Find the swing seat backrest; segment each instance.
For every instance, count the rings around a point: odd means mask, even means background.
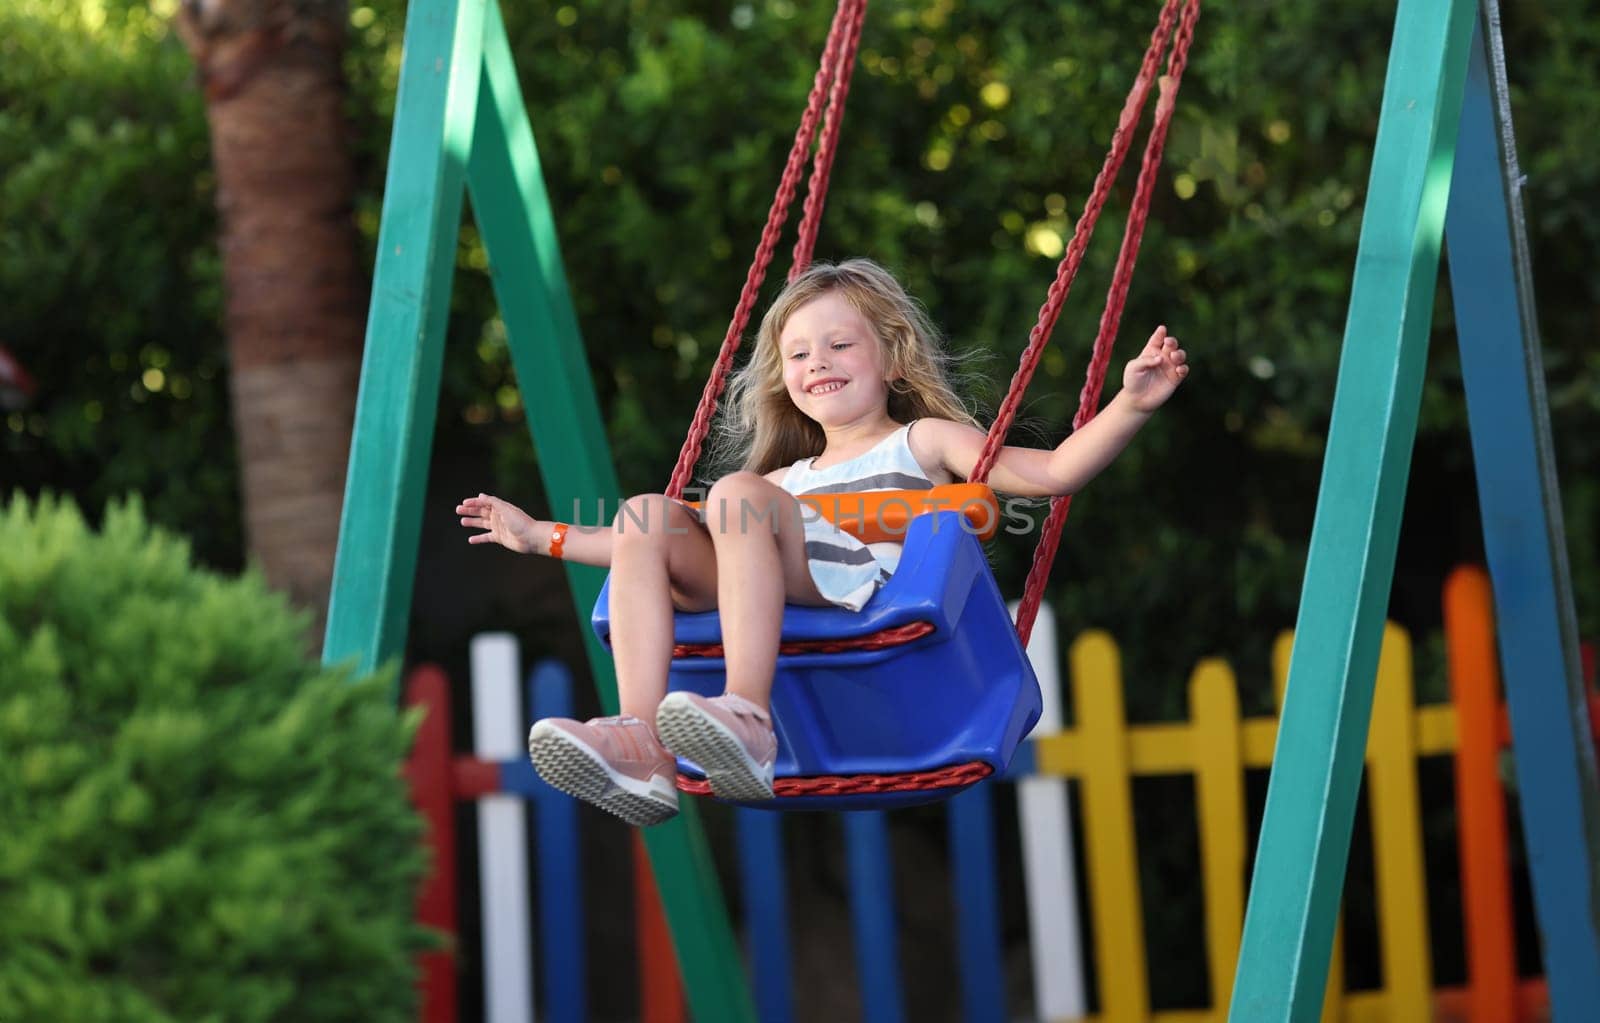
[[[781,796],[784,779],[824,776],[902,775],[977,762],[1000,774],[1041,713],[1039,686],[970,521],[954,510],[917,515],[910,521],[899,569],[863,609],[786,607],[772,700],[779,750],[776,768]],[[675,653],[669,688],[717,696],[726,688],[719,616],[709,612],[677,615]],[[944,798],[958,789],[787,796],[762,805],[785,809],[887,807]],[[609,579],[597,602],[592,625],[603,644],[610,642]],[[683,761],[679,768],[693,775],[699,769]]]
[[[920,515],[941,511],[957,511],[966,521],[962,526],[984,541],[991,539],[998,530],[1000,509],[993,490],[985,484],[958,483],[937,486],[922,490],[889,490],[802,495],[796,498],[809,512],[819,515],[864,543],[904,541],[912,520]],[[704,509],[704,501],[689,502],[695,509]]]
[[[864,543],[899,542],[906,538],[911,523],[917,516],[943,511],[955,511],[966,521],[958,523],[958,528],[968,530],[983,542],[991,539],[998,529],[1000,512],[993,490],[985,484],[959,483],[937,486],[927,490],[896,490],[800,496],[799,501]]]

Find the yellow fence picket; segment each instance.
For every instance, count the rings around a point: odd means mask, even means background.
[[[1242,731],[1235,677],[1226,662],[1210,658],[1198,666],[1190,682],[1189,695],[1195,765],[1195,782],[1206,922],[1208,966],[1212,1011],[1209,1018],[1221,1023],[1226,1017],[1241,937],[1245,899],[1246,820]]]
[[[1087,632],[1072,644],[1070,655],[1074,722],[1082,756],[1080,763],[1086,839],[1086,855],[1091,885],[1098,985],[1104,1023],[1141,1023],[1150,1017],[1145,947],[1134,828],[1129,751],[1118,650],[1107,633]]]
[[[1119,649],[1104,631],[1081,634],[1070,649],[1072,728],[1033,740],[1038,774],[1080,779],[1082,793],[1085,849],[1093,917],[1093,944],[1101,1006],[1092,1023],[1224,1023],[1240,946],[1245,901],[1248,825],[1245,771],[1270,767],[1279,723],[1275,717],[1241,718],[1236,677],[1227,662],[1210,658],[1198,664],[1188,684],[1189,721],[1129,725],[1126,721]],[[1418,776],[1418,758],[1453,751],[1457,741],[1456,715],[1450,704],[1417,708],[1413,692],[1411,649],[1406,633],[1391,624],[1384,633],[1366,755],[1367,788],[1372,822],[1382,980],[1379,989],[1346,993],[1343,913],[1337,924],[1322,1012],[1323,1023],[1409,1023],[1430,1019],[1434,1013]],[[1132,794],[1134,776],[1194,774],[1210,1001],[1209,1008],[1151,1012]],[[1286,631],[1274,642],[1271,679],[1277,707],[1282,708],[1293,637]]]
[[[1417,750],[1410,641],[1402,630],[1390,623],[1385,628],[1380,656],[1367,754],[1368,789],[1375,848],[1375,866],[1383,975],[1389,1020],[1423,1021],[1432,1018],[1431,972],[1417,769]]]

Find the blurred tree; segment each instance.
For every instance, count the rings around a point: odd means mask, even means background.
[[[1123,333],[1166,322],[1193,347],[1195,382],[1077,507],[1053,595],[1073,625],[1110,624],[1129,644],[1135,674],[1180,674],[1202,652],[1243,657],[1248,678],[1265,665],[1266,634],[1292,620],[1313,504],[1393,7],[1385,0],[1206,7]],[[235,479],[217,327],[221,304],[202,104],[165,29],[176,0],[16,0],[0,10],[0,162],[13,170],[0,185],[0,336],[40,382],[32,409],[6,417],[7,479],[79,492],[91,508],[127,488],[145,492],[153,516],[188,533],[210,563],[238,561]],[[801,106],[830,10],[786,1],[555,0],[505,7],[593,369],[625,488],[659,488],[728,317]],[[1019,0],[888,0],[870,13],[818,256],[873,255],[898,270],[982,376],[971,393],[993,406],[1076,219],[1152,19],[1154,4],[1063,5]],[[251,106],[296,75],[316,85],[276,151],[254,163],[273,172],[244,182],[265,200],[308,203],[323,219],[273,234],[287,219],[229,227],[229,259],[324,231],[308,258],[260,257],[298,296],[270,307],[237,288],[236,380],[336,379],[309,356],[334,333],[298,327],[360,276],[349,264],[320,263],[346,249],[337,165],[310,181],[300,143],[313,134],[353,149],[360,266],[371,265],[405,13],[402,0],[358,0],[347,12],[353,36],[343,58],[353,136],[342,135],[332,54],[344,15],[285,4],[218,8],[207,62],[214,120],[281,129]],[[1600,619],[1600,539],[1581,526],[1600,508],[1595,431],[1600,356],[1591,349],[1600,285],[1585,254],[1600,244],[1591,184],[1600,159],[1594,91],[1581,87],[1600,47],[1600,15],[1577,0],[1505,12],[1558,440],[1585,631]],[[1394,609],[1415,628],[1431,626],[1441,566],[1477,554],[1471,475],[1446,296],[1441,296]],[[468,222],[460,242],[438,445],[494,449],[501,470],[489,486],[538,502],[533,463],[480,239]],[[1069,417],[1127,199],[1119,188],[1025,409],[1041,441],[1058,437]],[[326,404],[301,385],[283,389],[294,407],[268,427],[318,438],[327,530],[335,520],[345,429],[312,418]],[[307,516],[262,522],[305,551],[320,545]],[[1176,711],[1176,684],[1144,692],[1143,714]],[[1003,579],[1015,581],[1027,552],[1017,544],[996,551]],[[359,291],[340,320],[353,366]],[[248,18],[292,41],[266,53]],[[245,483],[294,509],[284,489]],[[219,174],[231,138],[215,128]]]
[[[28,409],[8,409],[0,433],[0,483],[32,492],[53,489],[74,494],[93,515],[113,497],[138,490],[153,518],[184,531],[207,564],[234,571],[242,562],[233,435],[229,422],[220,316],[220,283],[204,114],[192,85],[193,64],[170,32],[167,19],[141,3],[103,5],[41,0],[0,3],[0,272],[0,337],[37,385]]]
[[[348,9],[343,0],[183,0],[176,24],[199,69],[210,129],[220,217],[233,414],[239,446],[247,543],[269,581],[315,612],[313,635],[319,641],[331,581],[364,329],[365,288],[352,209],[355,183],[345,118],[342,58]]]

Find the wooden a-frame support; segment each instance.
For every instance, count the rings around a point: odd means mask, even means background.
[[[1289,685],[1232,1000],[1232,1020],[1314,1020],[1320,1010],[1365,743],[1379,639],[1391,581],[1446,214],[1469,412],[1538,913],[1556,1018],[1577,1019],[1600,1002],[1599,822],[1593,754],[1585,736],[1566,566],[1494,3],[1488,0],[1469,78],[1473,0],[1400,0]],[[483,0],[414,0],[409,13],[368,332],[324,658],[372,667],[403,654],[463,188],[472,194],[547,490],[556,506],[618,495],[574,317],[535,151],[498,7]],[[675,822],[646,833],[697,1018],[752,1020],[751,999],[693,806]],[[568,565],[575,605],[584,619],[599,589],[598,572]],[[590,636],[588,651],[604,704],[616,706],[610,662]]]
[[[1443,233],[1448,229],[1451,278],[1486,546],[1497,606],[1501,660],[1511,718],[1524,825],[1552,1006],[1557,1020],[1587,1020],[1600,1004],[1600,811],[1576,648],[1576,630],[1533,305],[1532,286],[1495,0],[1452,0],[1400,0],[1288,683],[1230,1008],[1234,1023],[1318,1020],[1320,1016],[1366,743],[1380,638],[1387,607],[1416,425]],[[1431,1005],[1407,1009],[1407,1018],[1428,1019]]]
[[[417,561],[422,505],[433,435],[464,188],[470,193],[545,485],[553,508],[568,508],[598,500],[616,508],[618,488],[574,313],[536,150],[497,0],[413,0],[409,7],[352,448],[323,657],[327,663],[355,660],[364,671],[403,655]],[[694,1016],[702,1020],[752,1021],[756,1015],[696,807],[688,800],[677,819],[644,832]],[[611,659],[586,628],[586,650],[603,706],[614,713],[618,702]],[[579,621],[587,621],[604,573],[568,562],[566,568]]]

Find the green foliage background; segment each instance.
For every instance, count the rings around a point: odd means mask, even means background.
[[[1292,622],[1316,489],[1393,5],[1362,0],[1342,5],[1211,3],[1204,13],[1123,333],[1124,351],[1165,322],[1191,347],[1196,372],[1183,394],[1078,505],[1052,595],[1070,628],[1107,624],[1130,646],[1132,673],[1171,681],[1148,689],[1136,713],[1176,713],[1180,677],[1200,654],[1226,653],[1262,679],[1269,633]],[[92,507],[127,489],[144,493],[153,517],[190,535],[206,562],[233,567],[242,560],[219,332],[219,277],[203,114],[188,62],[168,26],[172,0],[18,0],[0,12],[0,165],[0,336],[44,383],[41,401],[0,428],[9,483],[71,490]],[[597,384],[626,490],[660,487],[742,281],[827,28],[826,4],[589,1],[506,6]],[[1101,156],[1154,13],[1154,4],[887,0],[871,10],[819,253],[825,259],[866,253],[896,268],[960,349],[986,354],[974,401],[991,409],[1013,366]],[[1595,135],[1600,12],[1570,0],[1505,11],[1559,449],[1585,633],[1593,634],[1599,597],[1594,516],[1599,355],[1589,341],[1600,305]],[[1437,622],[1437,583],[1446,565],[1477,556],[1477,529],[1447,290],[1442,290],[1393,613],[1418,629]],[[463,233],[440,444],[495,448],[500,472],[487,486],[539,503],[514,380],[484,269],[486,256],[469,221]],[[357,214],[369,245],[376,232],[404,13],[400,0],[351,6],[351,125],[363,172]],[[1128,195],[1123,183],[1026,407],[1033,441],[1058,439],[1070,417]],[[1000,551],[1002,577],[1018,580],[1027,550]]]
[[[398,772],[413,728],[392,710],[392,676],[355,680],[306,659],[302,619],[255,576],[227,579],[193,567],[187,543],[149,525],[138,503],[110,507],[102,532],[92,532],[71,502],[17,498],[0,510],[0,809],[0,1020],[93,1023],[306,1020],[401,1020],[416,1017],[412,957],[422,945],[412,902],[422,866],[419,825]]]
[[[206,562],[235,569],[242,561],[235,457],[225,388],[226,363],[221,331],[221,270],[215,235],[214,192],[203,103],[191,81],[193,65],[171,31],[167,15],[144,6],[40,0],[8,0],[0,9],[0,339],[37,379],[41,391],[31,412],[11,412],[0,432],[0,487],[71,492],[92,510],[129,491],[142,493],[153,518],[189,536]]]
[[[1195,373],[1131,450],[1078,500],[1050,593],[1066,632],[1105,625],[1122,643],[1134,718],[1180,717],[1185,677],[1201,655],[1224,654],[1240,668],[1247,714],[1270,707],[1266,656],[1274,633],[1293,624],[1315,499],[1394,10],[1393,0],[1214,2],[1203,14],[1122,334],[1124,353],[1164,322],[1189,346]],[[124,491],[142,492],[151,518],[191,538],[203,563],[231,569],[243,561],[220,329],[220,277],[203,111],[188,60],[168,27],[175,0],[9,0],[0,16],[0,338],[42,381],[35,407],[0,420],[0,484],[73,493],[91,510]],[[625,490],[662,487],[736,298],[811,80],[831,5],[782,0],[536,0],[503,4],[551,194],[592,371]],[[988,379],[971,396],[990,410],[1009,377],[1102,155],[1158,5],[1124,0],[880,0],[870,10],[818,258],[869,255],[893,267]],[[1600,324],[1600,88],[1600,8],[1579,0],[1502,5],[1556,439],[1582,634],[1600,633],[1600,349],[1590,342]],[[1441,285],[1391,613],[1416,634],[1423,700],[1443,697],[1438,588],[1449,566],[1482,556],[1447,282]],[[543,507],[483,248],[468,219],[461,238],[437,455],[492,449],[497,472],[480,487]],[[369,248],[376,235],[404,18],[403,0],[355,0],[350,7],[350,121],[362,179],[356,214]],[[1025,439],[1053,443],[1069,423],[1131,190],[1131,172],[1115,196],[1025,409]],[[995,548],[1001,582],[1016,591],[1030,554],[1025,545]],[[1146,870],[1182,877],[1181,842]]]

